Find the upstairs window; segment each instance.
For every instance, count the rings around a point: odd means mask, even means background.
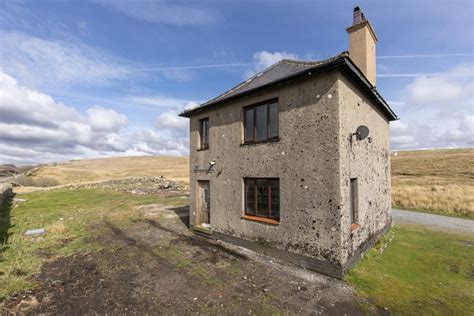
[[[205,118],[200,120],[200,143],[199,148],[200,150],[204,150],[209,148],[209,118]]]
[[[271,219],[278,221],[280,217],[279,204],[279,179],[269,178],[271,179],[263,178],[244,178],[245,194],[245,215]]]
[[[244,143],[254,143],[278,139],[279,131],[279,115],[278,102],[275,100],[264,103],[244,108]]]

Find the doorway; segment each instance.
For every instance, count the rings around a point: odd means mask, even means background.
[[[210,229],[210,181],[204,180],[199,180],[198,183],[197,202],[196,225],[205,228]]]

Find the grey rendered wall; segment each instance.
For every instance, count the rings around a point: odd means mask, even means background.
[[[367,241],[373,241],[390,223],[391,219],[390,214],[391,206],[390,187],[389,122],[378,109],[373,106],[353,85],[346,77],[340,74],[338,84],[339,89],[340,129],[340,156],[341,196],[340,204],[341,208],[342,250],[342,265],[346,264],[353,255],[360,255],[360,250],[366,246]],[[358,178],[359,214],[358,218],[359,228],[351,232],[349,185],[350,178]],[[355,132],[359,125],[367,125],[370,130],[371,144],[368,139],[353,142],[352,149],[349,140],[349,134]]]
[[[267,246],[335,263],[339,263],[341,251],[339,196],[340,184],[338,115],[338,76],[336,72],[329,72],[307,80],[285,85],[253,95],[194,116],[190,119],[190,157],[191,225],[194,224],[194,215],[197,180],[210,180],[211,194],[211,226],[213,231],[257,242]],[[280,224],[276,226],[241,219],[243,212],[243,177],[280,177]],[[243,138],[243,107],[275,97],[279,98],[280,117],[279,126],[280,141],[254,145],[241,145]],[[199,119],[209,117],[210,125],[210,149],[205,151],[197,151],[199,140]],[[198,171],[207,169],[211,160],[217,161],[212,172]]]

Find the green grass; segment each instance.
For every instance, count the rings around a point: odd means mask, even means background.
[[[381,308],[388,308],[393,314],[402,315],[474,315],[474,236],[458,235],[438,232],[414,226],[396,226],[347,274],[346,280],[354,286],[359,294],[367,298]],[[381,254],[380,249],[386,247]]]
[[[28,200],[15,207],[7,205],[6,210],[0,214],[0,306],[5,299],[14,293],[33,287],[32,275],[39,272],[42,263],[60,256],[69,255],[78,251],[86,251],[98,249],[98,245],[91,241],[93,236],[101,233],[101,221],[106,220],[122,227],[130,224],[132,220],[139,219],[141,215],[134,206],[156,203],[179,206],[183,204],[183,199],[152,195],[136,196],[124,193],[96,190],[56,190],[50,191],[30,193],[16,196]],[[27,229],[46,228],[47,232],[44,236],[33,239],[22,236]]]

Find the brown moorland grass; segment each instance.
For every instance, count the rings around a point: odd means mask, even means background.
[[[393,207],[418,210],[474,218],[474,149],[440,149],[436,150],[405,151],[398,152],[396,156],[392,155],[391,159],[392,169],[392,203]]]
[[[77,183],[101,181],[112,179],[140,176],[163,176],[169,179],[186,182],[186,184],[189,180],[189,159],[186,157],[141,156],[139,157],[125,157],[103,158],[80,160],[76,160],[58,164],[45,166],[39,169],[34,175],[35,178],[45,177],[57,180],[59,184],[73,184]]]

